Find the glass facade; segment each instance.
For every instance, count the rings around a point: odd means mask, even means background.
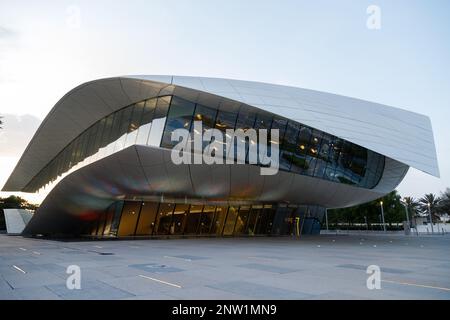
[[[277,236],[290,235],[299,235],[303,233],[311,233],[309,220],[314,220],[320,225],[325,209],[320,207],[312,206],[293,206],[257,205],[223,206],[188,204],[181,204],[134,201],[116,201],[99,220],[94,221],[88,234],[100,237],[139,237],[162,236],[242,236],[273,235]],[[116,224],[116,228],[106,227]],[[306,225],[309,230],[303,229]]]
[[[134,144],[158,146],[171,149],[175,143],[171,141],[171,134],[175,129],[184,128],[193,132],[193,120],[203,120],[203,130],[214,128],[223,132],[227,129],[279,129],[279,148],[280,170],[370,189],[375,187],[380,180],[384,167],[384,156],[344,140],[294,121],[242,104],[224,104],[215,108],[191,102],[176,96],[168,95],[141,101],[116,111],[100,120],[87,129],[62,150],[53,160],[36,175],[26,187],[24,191],[33,192],[50,185],[54,185],[65,176],[75,170]],[[246,141],[245,150],[236,150],[235,155],[244,151],[247,164],[249,157],[249,145],[255,141]],[[241,228],[242,219],[249,219],[250,216],[239,216],[235,222]],[[158,220],[156,227],[164,229],[167,222]],[[199,215],[198,220],[209,218]],[[231,228],[226,221],[226,231]],[[230,217],[235,213],[229,213]]]
[[[55,184],[68,174],[84,166],[108,156],[125,148],[134,144],[145,145],[160,146],[163,130],[172,96],[161,96],[136,103],[121,109],[98,121],[82,133],[67,146],[44,168],[36,175],[26,187],[24,191],[34,192],[44,187]]]

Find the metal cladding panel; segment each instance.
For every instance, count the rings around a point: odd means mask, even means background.
[[[431,123],[427,116],[372,102],[306,89],[263,83],[226,79],[172,76],[171,83],[173,84],[233,99],[285,117],[339,137],[374,151],[434,176],[439,176],[439,171]],[[136,76],[141,79],[156,80],[153,76]]]
[[[204,204],[218,202],[229,205],[274,203],[295,204],[311,204],[329,208],[350,206],[378,198],[384,194],[375,190],[359,188],[344,184],[322,180],[289,172],[281,172],[277,175],[269,176],[259,176],[255,182],[251,177],[256,175],[259,168],[253,165],[208,165],[204,164],[192,165],[180,165],[176,168],[172,167],[165,169],[171,150],[148,146],[131,146],[100,160],[74,171],[59,182],[44,200],[25,229],[23,234],[76,234],[84,225],[96,220],[115,200],[130,199],[145,201],[154,201]],[[232,181],[235,174],[246,174],[235,187]]]
[[[245,103],[255,107],[299,122],[334,135],[384,155],[392,159],[438,177],[439,171],[430,120],[426,116],[379,104],[332,94],[305,89],[271,84],[245,81],[211,78],[172,76],[127,76],[97,80],[80,85],[65,95],[55,106],[40,126],[4,187],[4,191],[21,191],[43,167],[77,136],[98,120],[119,109],[137,101],[164,94],[178,93],[191,98],[199,102],[211,100],[217,102],[216,96],[237,101],[236,106],[240,103]],[[262,190],[260,196],[265,199],[272,191]],[[150,185],[163,183],[160,181],[149,181]],[[212,170],[213,175],[226,168]],[[146,174],[156,168],[146,168]]]

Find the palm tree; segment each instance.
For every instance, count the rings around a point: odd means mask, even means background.
[[[434,194],[430,193],[429,194],[425,194],[422,198],[419,199],[419,207],[422,213],[425,214],[429,214],[430,211],[431,213],[431,217],[432,221],[435,221],[437,217],[438,219],[437,212],[439,211],[440,207],[440,203],[441,199]]]
[[[414,222],[415,222],[415,218],[418,213],[420,203],[414,198],[409,196],[408,197],[404,197],[403,201],[407,208],[408,216],[412,218],[414,218]]]
[[[444,213],[450,214],[450,188],[447,188],[446,191],[442,192],[440,198],[441,198],[440,205],[440,211]]]

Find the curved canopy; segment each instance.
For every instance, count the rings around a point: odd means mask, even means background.
[[[201,95],[215,95],[238,101],[299,122],[349,141],[432,175],[439,176],[439,172],[433,135],[429,118],[423,115],[379,104],[342,96],[311,90],[271,84],[227,79],[175,76],[144,76],[128,76],[96,80],[80,85],[65,95],[54,107],[41,124],[5,185],[2,191],[20,191],[29,183],[32,178],[70,142],[86,129],[98,120],[123,107],[138,101],[163,94],[165,90],[180,90],[196,99]]]

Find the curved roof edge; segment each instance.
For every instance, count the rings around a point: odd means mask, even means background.
[[[398,108],[350,97],[308,89],[267,83],[228,79],[184,76],[158,75],[137,75],[128,77],[143,80],[157,81],[201,91],[239,101],[302,123],[344,139],[379,153],[436,177],[440,176],[431,121],[427,116]]]
[[[299,122],[357,144],[429,174],[439,177],[439,171],[431,123],[428,117],[408,111],[380,104],[334,94],[294,87],[249,81],[198,77],[154,75],[135,75],[101,79],[84,83],[70,91],[58,101],[41,124],[3,188],[4,191],[21,191],[37,173],[73,139],[96,121],[120,108],[143,99],[156,95],[167,86],[183,87],[238,101]]]

